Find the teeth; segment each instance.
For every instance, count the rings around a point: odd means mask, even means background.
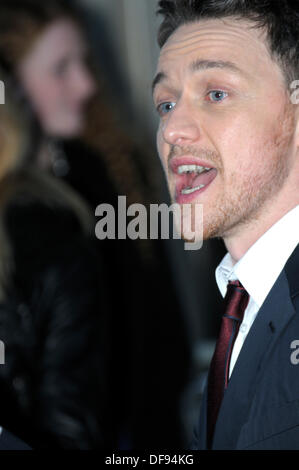
[[[204,186],[205,188],[205,185],[201,185],[193,188],[186,188],[181,191],[182,194],[187,195],[185,194],[190,194],[198,190],[203,188]]]
[[[178,168],[178,172],[179,174],[186,173],[191,173],[196,172],[199,174],[205,171],[207,171],[211,169],[211,168],[204,167],[197,165],[180,165]]]

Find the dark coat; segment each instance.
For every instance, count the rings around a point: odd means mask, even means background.
[[[185,386],[189,378],[191,363],[190,345],[188,341],[186,322],[174,281],[165,241],[160,239],[154,240],[134,240],[126,239],[97,240],[97,248],[104,262],[109,306],[106,320],[107,372],[107,404],[105,412],[105,445],[111,448],[136,449],[149,449],[182,447],[184,443],[184,436],[181,411],[181,402]],[[117,215],[117,198],[120,194],[113,179],[113,174],[109,173],[104,157],[78,141],[67,141],[62,148],[67,161],[68,170],[62,178],[70,185],[88,202],[93,211],[101,203],[108,203],[114,206]],[[130,156],[136,165],[145,158],[135,150]],[[146,178],[141,169],[135,169],[144,185],[144,192],[147,192]]]
[[[103,291],[100,284],[100,262],[92,241],[73,207],[63,200],[64,189],[59,193],[60,183],[47,187],[39,176],[24,172],[10,180],[7,185],[9,196],[5,197],[1,213],[2,234],[10,259],[2,268],[3,295],[0,305],[0,339],[5,343],[5,364],[0,366],[0,424],[34,448],[61,448],[84,449],[101,447],[102,436],[100,431],[99,406],[102,391],[101,374],[102,366],[100,326]]]

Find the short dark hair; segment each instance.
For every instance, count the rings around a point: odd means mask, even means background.
[[[157,13],[163,15],[163,20],[158,33],[158,43],[161,48],[173,32],[180,26],[184,24],[194,22],[202,19],[231,17],[253,21],[253,27],[265,29],[267,35],[269,52],[272,59],[276,61],[281,68],[285,77],[287,88],[294,80],[299,79],[299,0],[160,0]]]

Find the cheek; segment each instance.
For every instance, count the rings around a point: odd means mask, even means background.
[[[281,167],[282,157],[286,152],[288,145],[286,137],[283,131],[283,125],[279,120],[279,113],[275,119],[273,115],[261,120],[259,116],[256,120],[248,119],[242,123],[239,128],[239,133],[231,136],[233,143],[230,154],[228,144],[225,149],[225,155],[228,156],[224,165],[226,173],[226,182],[228,186],[235,181],[243,181],[246,185],[246,181],[251,181],[256,184],[263,181],[267,174],[280,171]]]
[[[259,167],[264,160],[263,157],[269,151],[269,147],[271,140],[273,143],[273,117],[272,120],[272,129],[269,124],[269,120],[263,120],[260,115],[258,119],[253,115],[247,113],[239,116],[228,122],[222,122],[218,135],[217,143],[214,138],[214,144],[221,156],[224,172],[228,174],[234,172],[234,173],[245,174],[251,173]]]
[[[166,166],[167,160],[167,156],[169,152],[169,145],[165,143],[164,138],[163,140],[162,127],[160,123],[159,127],[156,140],[158,152],[161,162],[164,165],[162,166]]]
[[[161,134],[160,127],[157,132],[156,139],[156,143],[159,156],[161,158],[162,147],[162,143]]]
[[[52,114],[56,109],[60,106],[63,99],[63,95],[57,85],[49,80],[40,80],[33,82],[27,86],[27,92],[36,111],[41,117],[45,118]]]

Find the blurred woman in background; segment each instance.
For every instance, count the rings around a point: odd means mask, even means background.
[[[103,76],[96,73],[95,62],[91,57],[82,19],[84,15],[69,2],[62,0],[43,2],[35,0],[0,0],[0,62],[18,86],[21,94],[29,100],[42,130],[42,137],[36,156],[36,165],[68,184],[89,203],[93,214],[97,205],[103,202],[112,204],[117,211],[117,196],[126,195],[128,204],[141,203],[148,207],[151,202],[159,202],[153,190],[155,179],[152,174],[149,155],[145,150],[140,151],[119,123],[118,112],[111,104]],[[104,265],[109,303],[106,320],[107,374],[107,400],[104,437],[106,446],[122,448],[173,446],[181,445],[183,440],[179,406],[181,394],[189,374],[189,346],[186,340],[183,317],[173,285],[164,247],[160,240],[98,240],[97,247]]]
[[[90,449],[101,448],[103,443],[100,424],[99,407],[103,385],[100,381],[102,362],[100,312],[105,308],[101,303],[104,295],[100,291],[100,264],[92,241],[93,220],[88,208],[78,195],[67,186],[38,170],[32,163],[36,151],[31,130],[32,116],[25,112],[14,92],[9,86],[9,80],[0,70],[0,78],[5,82],[5,104],[0,104],[0,236],[1,242],[0,265],[0,337],[5,346],[5,364],[0,366],[0,425],[20,438],[34,448]]]

